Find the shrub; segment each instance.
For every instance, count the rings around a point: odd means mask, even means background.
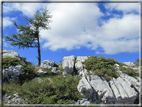
[[[134,77],[139,76],[139,73],[133,69],[128,67],[129,68],[126,68],[122,66],[120,66],[120,69],[122,72]]]
[[[44,81],[40,83],[36,82],[33,83],[32,81],[26,82],[23,84],[20,90],[20,95],[24,97],[22,98],[26,98],[30,101],[27,102],[30,104],[62,104],[72,104],[72,100],[78,101],[77,100],[81,99],[80,93],[78,92],[77,88],[76,88],[80,79],[81,78],[76,77],[75,79],[73,76],[69,75],[65,78],[64,79],[62,75],[54,75],[56,76],[52,76],[51,80],[54,82],[51,82],[47,79]],[[48,77],[43,77],[45,78],[49,77],[47,76]]]
[[[92,56],[90,57],[82,63],[85,64],[85,69],[86,67],[87,71],[93,71],[93,74],[101,76],[103,76],[108,82],[112,77],[116,78],[120,75],[116,72],[116,70],[114,66],[115,63],[120,63],[115,60],[110,58],[108,58],[108,59],[104,57],[99,57],[97,58],[96,56]]]
[[[10,67],[11,65],[15,66],[19,64],[22,65],[21,61],[18,59],[16,58],[7,57],[3,58],[2,64],[3,68],[4,69]]]
[[[31,62],[26,61],[26,58],[24,57],[19,58],[24,61],[25,64],[24,64],[17,58],[6,57],[4,58],[3,59],[3,63],[2,61],[3,69],[7,68],[11,65],[15,66],[19,64],[23,66],[24,72],[22,72],[19,76],[20,83],[23,84],[25,80],[26,81],[30,80],[37,76],[39,75],[35,72],[34,73],[34,68]]]

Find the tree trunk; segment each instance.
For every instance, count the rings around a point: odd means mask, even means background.
[[[40,66],[41,62],[40,48],[39,37],[39,31],[37,35],[38,39],[38,66]]]

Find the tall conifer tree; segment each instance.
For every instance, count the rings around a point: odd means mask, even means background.
[[[40,46],[39,37],[40,36],[39,33],[39,28],[46,29],[50,29],[49,24],[51,21],[48,19],[52,17],[48,11],[49,10],[44,9],[44,11],[39,11],[35,14],[34,15],[32,18],[29,18],[25,17],[25,19],[27,22],[27,26],[19,25],[18,26],[15,20],[13,23],[18,29],[18,33],[17,34],[13,34],[11,37],[5,36],[5,40],[11,42],[10,45],[13,46],[19,46],[19,48],[17,49],[23,48],[24,50],[25,46],[27,48],[38,48],[38,66],[40,66],[41,62]]]

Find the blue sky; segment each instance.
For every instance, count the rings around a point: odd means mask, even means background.
[[[50,15],[52,15],[52,23],[49,24],[52,30],[46,30],[40,29],[40,34],[41,62],[45,60],[51,60],[59,63],[59,61],[63,59],[64,56],[74,55],[75,57],[80,56],[103,56],[107,58],[113,58],[120,62],[133,62],[139,57],[140,39],[140,10],[139,12],[140,7],[140,3],[3,3],[3,38],[5,35],[10,36],[17,31],[16,27],[12,24],[12,21],[16,21],[18,24],[22,24],[26,25],[26,21],[23,20],[25,16],[30,17],[36,12],[40,9],[47,8],[51,12]],[[19,53],[20,57],[26,57],[27,61],[31,61],[36,65],[38,64],[37,55],[38,57],[38,52],[37,48],[22,49],[18,49],[18,47],[9,46],[10,42],[3,42],[3,49],[10,50],[14,50]]]

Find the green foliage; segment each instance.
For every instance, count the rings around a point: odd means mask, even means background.
[[[43,12],[39,11],[38,12],[36,15],[35,13],[33,18],[29,18],[29,20],[26,16],[25,19],[27,22],[27,26],[19,25],[17,25],[17,24],[14,20],[13,24],[17,27],[18,31],[18,33],[17,34],[13,34],[12,37],[5,36],[5,40],[8,41],[9,41],[12,43],[9,45],[14,46],[19,46],[19,50],[21,48],[25,49],[23,48],[27,47],[25,48],[33,47],[31,48],[38,47],[38,43],[36,41],[40,38],[38,37],[39,33],[39,27],[45,29],[49,29],[49,27],[47,27],[50,22],[49,23],[49,18],[51,18],[51,15],[47,15],[50,13],[45,9]]]
[[[6,57],[4,58],[3,59],[3,63],[2,61],[3,69],[7,68],[11,65],[15,66],[19,64],[23,66],[24,72],[22,72],[19,76],[19,80],[21,83],[21,84],[25,82],[26,81],[30,80],[39,75],[35,72],[34,73],[34,68],[31,62],[26,61],[26,58],[24,57],[19,58],[23,60],[25,64],[24,64],[17,58]]]
[[[49,12],[45,9],[43,12],[39,11],[37,12],[39,13],[34,14],[33,18],[29,18],[29,20],[26,16],[25,19],[27,21],[27,25],[25,26],[21,25],[17,25],[17,24],[14,20],[13,24],[17,27],[18,31],[17,34],[10,35],[12,36],[10,37],[5,35],[5,40],[10,42],[10,46],[18,46],[18,49],[23,48],[23,49],[26,48],[38,48],[38,65],[40,65],[41,59],[40,50],[39,33],[39,28],[46,29],[50,29],[49,26],[49,22],[50,24],[49,18],[53,17],[50,14],[49,16]]]
[[[126,68],[122,66],[120,66],[120,70],[124,73],[125,73],[133,77],[139,76],[139,73],[133,69],[128,67],[129,68]]]
[[[64,79],[62,75],[54,75],[56,76],[52,76],[51,80],[54,82],[49,81],[47,78],[48,77],[41,78],[46,80],[40,83],[37,82],[37,81],[33,83],[32,81],[26,82],[21,86],[19,93],[23,98],[27,98],[29,102],[27,103],[32,104],[71,104],[73,103],[72,100],[78,101],[77,100],[81,99],[80,93],[78,92],[77,88],[76,88],[80,79],[81,78],[76,77],[75,79],[73,76],[69,75]]]
[[[113,77],[117,78],[119,75],[116,71],[116,68],[114,66],[115,63],[120,63],[115,60],[110,58],[108,58],[108,59],[104,57],[99,57],[97,58],[96,56],[92,56],[90,57],[82,63],[85,64],[85,69],[87,69],[89,71],[93,71],[93,74],[97,75],[102,76],[108,81]]]
[[[3,68],[3,69],[7,68],[11,65],[15,66],[19,64],[22,65],[21,61],[18,59],[16,58],[7,57],[3,58],[2,64]]]

